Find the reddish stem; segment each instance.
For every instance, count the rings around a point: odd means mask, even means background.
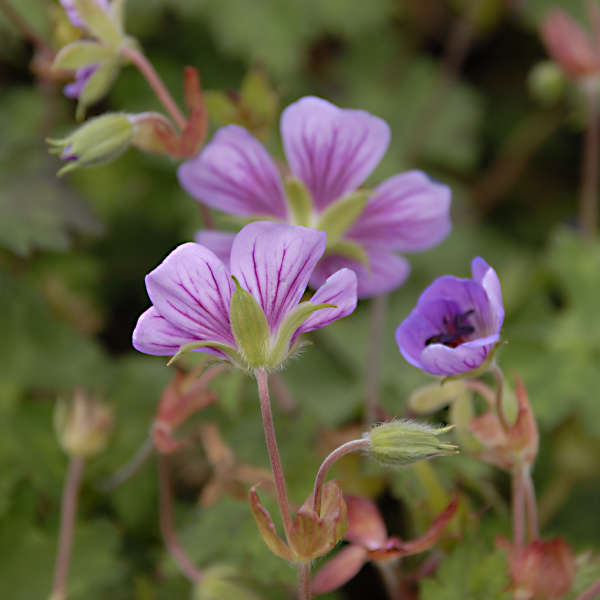
[[[27,22],[13,7],[7,0],[0,0],[0,7],[9,20],[17,27],[23,35],[33,46],[39,49],[50,49],[49,45]]]
[[[525,501],[527,517],[527,527],[529,542],[539,538],[539,532],[537,508],[535,489],[529,468],[524,468],[522,473],[524,487]]]
[[[175,534],[173,519],[173,505],[171,483],[168,461],[167,457],[158,453],[159,491],[160,495],[159,508],[160,528],[166,546],[169,552],[186,578],[193,583],[197,584],[201,582],[203,578],[203,574],[193,563],[179,543]]]
[[[54,575],[54,579],[51,597],[52,600],[64,600],[66,596],[66,590],[71,554],[78,498],[85,462],[83,457],[72,456],[70,460],[63,490],[59,539]]]
[[[509,426],[506,420],[503,408],[503,398],[504,378],[501,370],[496,363],[493,363],[490,368],[496,380],[496,386],[495,405],[498,419],[505,433],[509,431]]]
[[[305,563],[298,563],[297,567],[298,577],[298,600],[309,600],[312,598],[311,589],[311,566],[309,561]]]
[[[313,493],[313,510],[320,515],[321,503],[321,494],[322,488],[326,475],[333,464],[342,457],[350,453],[367,448],[371,442],[365,438],[350,441],[338,447],[329,454],[322,463],[318,471],[315,481]]]
[[[512,510],[514,538],[513,542],[516,547],[523,547],[525,539],[525,492],[523,478],[523,471],[521,466],[516,466],[512,473]]]
[[[578,596],[577,600],[592,600],[600,597],[600,580],[593,584],[593,585]]]
[[[135,49],[130,47],[124,46],[120,51],[121,55],[129,59],[139,70],[152,88],[158,98],[181,130],[185,129],[187,122],[185,118],[152,65],[142,53]]]
[[[598,214],[597,198],[598,182],[599,131],[599,117],[595,86],[590,88],[584,87],[584,95],[586,100],[587,124],[584,142],[582,170],[582,185],[579,212],[579,218],[582,236],[587,239],[593,239],[596,233]]]
[[[287,540],[290,541],[292,524],[289,503],[284,474],[279,454],[275,432],[268,387],[268,377],[267,372],[263,369],[257,369],[255,373],[258,389],[265,439],[273,474],[279,508]]]
[[[385,318],[387,299],[387,295],[383,294],[374,298],[371,303],[371,317],[369,343],[367,361],[366,384],[365,421],[366,426],[369,427],[377,420],[377,410],[379,405],[380,387],[380,364],[382,344],[383,330]]]

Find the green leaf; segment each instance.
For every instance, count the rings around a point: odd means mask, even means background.
[[[316,228],[326,232],[328,245],[337,243],[342,235],[358,218],[362,212],[371,193],[371,190],[359,190],[349,194],[329,205],[321,216]]]
[[[247,365],[253,369],[264,367],[267,362],[267,357],[270,339],[270,329],[264,311],[253,296],[239,285],[238,281],[234,278],[236,286],[230,305],[230,321],[235,340]]]
[[[278,335],[276,340],[269,355],[269,366],[275,368],[280,365],[287,355],[291,338],[300,325],[302,325],[310,315],[319,310],[327,308],[336,308],[336,305],[324,303],[325,304],[317,304],[307,301],[299,304],[284,320],[279,329]]]
[[[53,69],[65,69],[72,70],[92,64],[97,63],[101,63],[115,55],[114,49],[99,43],[91,41],[76,41],[62,48],[56,56],[52,66]]]
[[[284,182],[287,201],[292,214],[294,224],[307,227],[310,226],[311,217],[313,212],[313,202],[311,194],[302,181],[294,177],[287,177]]]
[[[111,18],[111,15],[107,12],[94,0],[74,0],[75,7],[80,18],[85,24],[88,30],[103,43],[113,48],[118,48],[123,40],[123,36],[119,28]]]

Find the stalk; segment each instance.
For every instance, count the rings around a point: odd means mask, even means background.
[[[598,185],[599,132],[599,115],[595,89],[591,85],[587,86],[583,88],[586,104],[586,110],[587,124],[584,140],[582,170],[582,184],[579,211],[579,219],[582,237],[586,239],[593,239],[596,233],[598,217],[597,195]]]
[[[377,409],[379,405],[380,389],[380,367],[382,344],[383,330],[385,319],[387,300],[386,294],[375,297],[371,302],[371,317],[368,356],[367,357],[366,388],[365,419],[365,424],[368,428],[375,423],[377,419]]]

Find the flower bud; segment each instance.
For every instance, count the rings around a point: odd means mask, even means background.
[[[563,73],[554,61],[543,61],[534,66],[529,74],[528,81],[530,91],[536,100],[547,106],[555,104],[564,94],[566,87],[566,81]]]
[[[109,163],[125,151],[131,144],[133,133],[132,119],[127,115],[120,113],[112,113],[91,119],[66,137],[61,139],[47,139],[51,147],[50,152],[59,154],[61,159],[68,163],[58,171],[58,176],[80,167],[85,167]]]
[[[383,423],[375,426],[364,436],[370,441],[369,451],[370,455],[383,465],[392,466],[404,466],[421,460],[458,453],[458,446],[438,440],[438,436],[451,430],[453,426],[434,428],[428,425],[406,420],[398,420],[387,423]]]
[[[94,455],[102,451],[106,444],[113,422],[113,414],[110,407],[89,396],[84,390],[77,389],[72,400],[59,399],[55,407],[54,418],[55,429],[60,443],[65,452],[72,456],[86,457]]]

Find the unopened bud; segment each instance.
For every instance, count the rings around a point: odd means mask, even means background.
[[[364,436],[371,442],[368,450],[371,456],[383,465],[392,466],[404,466],[418,461],[441,456],[458,454],[458,446],[438,440],[438,436],[451,430],[455,426],[450,426],[439,428],[434,428],[428,425],[406,420],[398,420],[387,423],[383,423],[375,426]]]
[[[58,399],[54,414],[54,425],[60,444],[67,454],[72,456],[87,457],[101,452],[105,446],[113,424],[113,413],[109,406],[100,402],[96,399],[89,396],[82,390],[76,390],[72,400]]]
[[[120,155],[130,146],[133,135],[133,126],[131,118],[127,114],[117,113],[111,113],[89,120],[65,138],[47,140],[51,147],[50,152],[57,154],[67,163],[58,171],[59,176],[79,167],[87,167],[109,163]]]
[[[529,74],[528,81],[530,92],[534,98],[543,104],[548,106],[557,102],[564,94],[566,87],[566,80],[562,71],[554,61],[543,61],[534,66]]]

